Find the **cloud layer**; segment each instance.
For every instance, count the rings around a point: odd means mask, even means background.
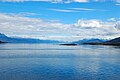
[[[57,40],[72,41],[81,39],[86,38],[114,38],[120,36],[120,21],[112,22],[102,22],[104,21],[94,19],[90,20],[79,19],[76,23],[72,24],[64,24],[59,22],[48,20],[47,21],[42,19],[34,18],[30,18],[22,16],[5,14],[0,14],[0,32],[3,33],[4,33],[10,36],[28,37],[38,38],[43,39],[53,39]]]

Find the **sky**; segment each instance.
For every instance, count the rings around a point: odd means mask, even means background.
[[[49,39],[52,40],[71,41],[74,41],[87,38],[91,38],[110,39],[120,37],[120,0],[0,0],[0,33],[3,33],[9,36],[16,37],[14,36],[28,38]]]

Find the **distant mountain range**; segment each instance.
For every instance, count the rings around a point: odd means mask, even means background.
[[[120,46],[120,37],[110,40],[98,39],[92,38],[94,39],[85,39],[72,42],[64,42],[53,40],[44,40],[29,38],[15,38],[9,37],[5,35],[0,33],[0,43],[44,43],[51,44],[49,43],[53,44],[56,43],[54,44],[66,45],[70,45],[68,46],[74,45],[72,46],[77,45],[83,44],[98,45],[115,45]]]
[[[91,38],[93,39],[84,39],[77,41],[71,42],[74,44],[82,44],[88,42],[86,43],[98,42],[96,43],[101,42],[105,42],[107,40],[101,39]]]
[[[0,42],[13,43],[62,43],[60,41],[52,40],[43,40],[30,38],[16,38],[8,37],[4,34],[1,34],[0,32]]]
[[[85,43],[95,43],[93,42],[98,43],[102,43],[107,41],[103,39],[91,38],[93,39],[84,39],[76,41],[65,43],[59,45],[63,45],[72,46],[78,45],[81,45]]]
[[[92,38],[94,39],[85,39],[77,41],[71,42],[72,43],[59,44],[62,45],[73,46],[78,45],[85,44],[89,45],[87,44],[92,45],[111,45],[120,46],[120,37],[110,40],[98,39],[96,39]]]
[[[103,42],[88,42],[82,44],[84,44],[97,45],[111,45],[120,46],[120,37],[117,38]]]

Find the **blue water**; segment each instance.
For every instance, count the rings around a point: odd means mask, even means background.
[[[69,46],[58,45],[54,45],[48,44],[50,45],[44,44],[0,44],[0,80],[120,80],[120,47],[112,46],[101,46],[95,45],[93,46],[89,45]]]

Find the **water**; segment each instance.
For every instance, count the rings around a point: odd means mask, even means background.
[[[93,46],[89,45],[71,46],[56,45],[38,44],[0,44],[0,80],[120,80],[120,47],[110,46]]]

